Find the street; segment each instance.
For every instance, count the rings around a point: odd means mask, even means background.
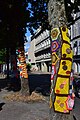
[[[2,98],[5,97],[3,96],[13,93],[12,91],[8,91],[4,89],[2,89],[0,93],[0,106],[2,106],[2,109],[0,109],[0,120],[33,120],[31,119],[36,120],[49,120],[49,107],[47,102],[37,102],[33,103],[35,102],[31,103],[20,102],[14,101],[8,101]]]
[[[5,96],[9,94],[15,93],[14,92],[15,87],[14,89],[5,89],[9,86],[7,86],[8,84],[8,80],[10,84],[11,83],[13,82],[11,82],[10,81],[11,80],[3,79],[1,77],[0,82],[0,89],[1,87],[0,96],[0,120],[33,120],[31,119],[36,120],[49,120],[49,102],[45,101],[41,102],[29,103],[13,101],[8,101],[2,98]],[[49,92],[50,82],[50,75],[45,74],[41,74],[41,73],[39,74],[30,74],[29,77],[29,82],[30,92],[34,91],[35,89],[38,90],[42,90],[40,91],[44,94],[46,94],[47,89]],[[50,98],[48,97],[50,96],[46,97],[46,98]],[[14,84],[15,82],[13,80]]]
[[[4,96],[10,94],[14,92],[12,91],[8,91],[4,89],[2,89],[0,93],[0,107],[1,107],[2,104],[2,109],[0,108],[0,120],[32,120],[30,119],[37,120],[49,120],[49,112],[50,114],[49,107],[49,102],[44,102],[43,100],[43,102],[27,103],[23,102],[11,101],[7,101],[4,99],[3,98]],[[75,106],[73,112],[74,115],[76,119],[73,120],[80,120],[80,99],[78,98],[76,98],[75,101]]]

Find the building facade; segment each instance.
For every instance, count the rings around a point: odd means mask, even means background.
[[[74,20],[75,21],[71,23],[73,24],[69,26],[70,28],[71,43],[71,44],[73,51],[73,66],[72,66],[75,74],[76,73],[80,73],[80,12],[76,12],[78,13],[73,14]],[[56,25],[59,25],[60,18],[59,20],[60,17],[62,21],[63,18],[65,18],[65,14],[66,13],[62,14],[62,11],[65,11],[64,6],[64,1],[63,0],[59,1],[54,0],[54,3],[53,0],[49,0],[48,3],[48,18],[49,22],[52,27],[56,27]]]
[[[74,73],[79,73],[80,75],[80,12],[79,12],[75,14],[74,17],[74,24],[73,24],[70,26],[71,30],[71,43],[73,51],[73,67]]]
[[[50,37],[49,32],[50,31],[46,30],[45,31],[41,29],[41,26],[37,31],[33,37],[32,35],[31,41],[31,45],[28,52],[29,57],[28,57],[29,59],[31,55],[31,58],[31,64],[33,60],[33,63],[35,63],[36,66],[38,71],[46,72],[50,72],[51,70],[51,56],[50,41]],[[34,62],[33,59],[33,57],[34,58]],[[34,54],[32,55],[30,54]]]
[[[35,47],[35,37],[32,41],[31,39],[29,50],[28,48],[28,62],[30,62],[32,66],[32,69],[36,70],[35,69],[37,70],[36,66],[35,53],[34,55]]]

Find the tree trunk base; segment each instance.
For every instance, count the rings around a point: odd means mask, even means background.
[[[22,95],[30,95],[29,90],[29,88],[28,79],[24,78],[21,78],[21,91],[20,91]]]
[[[70,114],[67,114],[57,113],[50,109],[50,119],[48,120],[74,120],[73,114],[71,110]]]

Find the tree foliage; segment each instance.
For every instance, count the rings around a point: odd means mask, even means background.
[[[1,49],[0,52],[0,64],[1,64],[5,63],[6,57],[6,49]]]
[[[27,21],[27,26],[29,29],[31,33],[33,33],[33,29],[36,29],[40,26],[42,26],[43,29],[48,28],[49,30],[50,27],[48,21],[48,7],[47,9],[48,6],[47,5],[49,0],[37,0],[39,1],[35,0],[27,0],[28,4],[27,10],[31,11],[30,12],[30,17],[28,23]],[[78,0],[64,0],[66,13],[66,16],[69,23],[72,22],[73,22],[73,18],[74,20],[73,15],[74,14],[76,14],[74,13],[79,12],[80,1]]]
[[[29,10],[26,10],[27,5],[28,7],[28,2],[27,4],[26,0],[1,0],[0,3],[0,44],[1,44],[0,46],[7,47],[5,46],[12,47],[18,45],[23,42],[26,30],[26,22],[27,22],[30,15],[30,14]]]
[[[80,5],[80,1],[78,0],[65,0],[65,4],[66,16],[69,23],[72,22],[73,22],[74,18],[74,14],[75,14],[80,11],[80,7],[79,9]]]
[[[33,30],[39,28],[37,27],[42,26],[43,30],[44,29],[49,27],[48,20],[48,15],[47,2],[46,0],[37,0],[39,1],[35,0],[27,0],[29,6],[28,6],[27,10],[31,11],[30,12],[30,16],[28,24],[27,22],[27,27],[28,27],[31,33],[33,33]]]
[[[33,34],[34,29],[36,29],[40,26],[42,26],[43,29],[47,28],[49,29],[50,25],[49,27],[48,20],[48,11],[47,6],[48,0],[1,0],[0,3],[0,48],[3,48],[7,46],[12,47],[20,46],[18,45],[23,43],[22,42],[24,41],[26,30],[26,26],[29,29],[32,34]],[[73,19],[72,13],[75,12],[79,11],[80,0],[72,0],[75,2],[71,2],[70,0],[65,0],[66,14],[69,22],[71,22]]]

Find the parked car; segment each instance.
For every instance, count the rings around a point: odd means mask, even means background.
[[[80,76],[76,76],[75,78],[74,76],[73,84],[74,90],[74,92],[77,98],[78,96],[80,99]]]

